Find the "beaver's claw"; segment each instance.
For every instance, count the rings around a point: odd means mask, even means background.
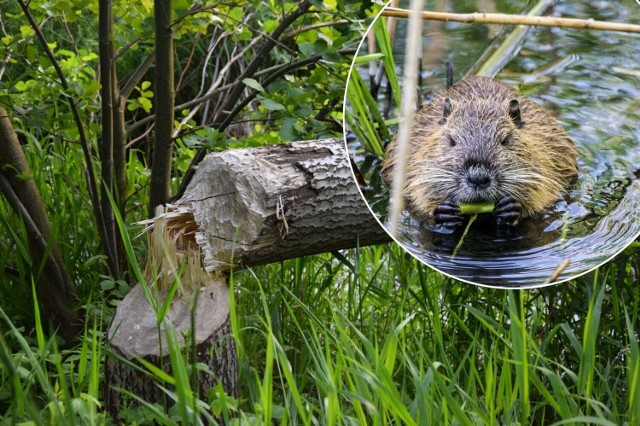
[[[504,226],[504,225],[513,227],[517,225],[522,216],[522,206],[516,198],[510,195],[508,195],[499,200],[494,209],[494,214],[496,217],[496,221],[497,225]]]
[[[463,217],[460,212],[459,208],[456,204],[446,201],[441,204],[437,206],[434,212],[434,216],[436,225],[440,225],[446,228],[452,229],[459,226],[463,223]]]

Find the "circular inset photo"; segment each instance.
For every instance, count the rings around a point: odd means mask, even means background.
[[[640,234],[640,62],[640,38],[621,31],[600,31],[600,21],[622,20],[640,25],[640,15],[621,10],[632,6],[602,2],[596,7],[576,2],[529,10],[526,1],[519,6],[498,2],[474,15],[476,3],[456,4],[448,14],[420,11],[412,15],[408,2],[399,1],[399,8],[384,7],[371,25],[353,61],[346,93],[344,117],[346,145],[357,183],[372,213],[403,248],[426,264],[450,276],[474,284],[503,288],[536,287],[566,281],[600,266],[631,244]],[[593,19],[588,28],[568,28],[549,18],[547,26],[510,25],[507,14],[562,18]]]

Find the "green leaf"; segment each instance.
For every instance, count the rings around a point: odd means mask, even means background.
[[[290,117],[288,117],[283,119],[283,121],[279,131],[279,135],[286,141],[292,141],[296,139],[298,134],[295,128],[295,125],[298,119]]]
[[[263,93],[266,91],[265,90],[262,86],[257,80],[250,78],[246,78],[242,80],[242,81],[245,85],[258,91]]]
[[[333,47],[322,54],[322,59],[327,62],[336,63],[341,63],[343,60],[343,58]]]
[[[354,61],[354,65],[358,65],[373,60],[381,59],[385,56],[381,53],[375,53],[373,54],[357,56]]]
[[[152,104],[150,100],[144,97],[138,97],[137,102],[138,100],[139,105],[148,113],[150,112],[152,108]]]
[[[274,20],[268,20],[263,23],[262,28],[266,33],[271,33],[277,28],[279,24],[278,21]]]
[[[102,291],[107,291],[113,289],[115,286],[115,281],[111,280],[104,280],[100,282],[100,286]]]
[[[328,46],[327,42],[323,40],[317,40],[312,43],[301,43],[299,46],[300,51],[306,56],[311,56],[317,54],[322,54],[327,50]]]
[[[18,81],[15,85],[15,89],[20,92],[26,91],[29,88],[27,83],[23,81]]]
[[[21,36],[24,38],[34,34],[36,32],[29,26],[21,26],[20,29]]]
[[[84,95],[91,96],[95,95],[100,90],[101,86],[99,82],[95,80],[92,80],[82,85],[82,91]]]
[[[127,110],[130,111],[134,111],[138,109],[139,108],[139,104],[137,100],[135,99],[130,99],[127,103]]]
[[[236,41],[241,41],[250,40],[253,36],[252,32],[247,28],[242,26],[242,30],[234,35],[233,38]]]
[[[328,11],[332,11],[336,9],[337,5],[337,0],[323,0],[323,4]]]
[[[34,46],[31,45],[27,46],[26,51],[27,58],[29,62],[35,62],[36,58],[37,60],[39,55],[39,50]]]
[[[231,9],[228,14],[228,17],[233,20],[237,22],[236,23],[242,20],[243,13],[243,9],[239,7],[234,7],[236,8]]]
[[[268,110],[272,111],[283,110],[286,108],[280,103],[271,99],[263,98],[261,101],[261,105]]]

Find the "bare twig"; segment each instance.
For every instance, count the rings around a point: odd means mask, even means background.
[[[614,31],[640,33],[640,25],[613,22],[599,21],[591,19],[582,19],[551,17],[516,15],[493,13],[478,13],[462,14],[438,12],[427,11],[423,11],[420,15],[422,19],[444,21],[450,21],[468,23],[478,23],[508,25],[521,25],[555,27]],[[409,11],[404,9],[392,8],[386,8],[381,15],[404,18],[409,18]]]
[[[570,258],[569,260],[568,258],[563,261],[545,281],[544,284],[550,284],[557,280],[561,273],[568,267],[570,263]]]
[[[195,39],[191,48],[186,62],[184,67],[180,70],[180,76],[175,86],[177,92],[181,89],[186,77],[188,71],[190,67],[192,62],[200,40],[201,38],[201,34],[196,34]]]
[[[235,62],[239,61],[248,50],[253,47],[255,43],[260,39],[256,38],[251,41],[251,43],[240,52],[229,60],[225,65],[220,72],[220,76],[213,82],[207,92],[203,96],[184,103],[176,107],[175,106],[175,111],[195,107],[210,99],[218,93],[216,90],[222,81],[223,78],[228,70]],[[127,129],[127,133],[130,134],[136,129],[146,124],[155,120],[155,115],[151,115],[133,124]],[[234,85],[230,85],[227,87],[231,87]]]
[[[297,37],[300,34],[312,30],[329,26],[332,26],[348,24],[356,22],[364,22],[361,20],[353,20],[344,19],[331,22],[323,22],[310,25],[302,27],[298,29],[290,31],[286,33],[282,36],[281,40],[284,40]]]

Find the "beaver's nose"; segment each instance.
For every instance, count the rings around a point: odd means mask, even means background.
[[[484,189],[488,188],[491,184],[492,180],[491,176],[484,170],[478,170],[477,168],[473,168],[469,170],[467,176],[467,180],[469,184],[479,189]]]

